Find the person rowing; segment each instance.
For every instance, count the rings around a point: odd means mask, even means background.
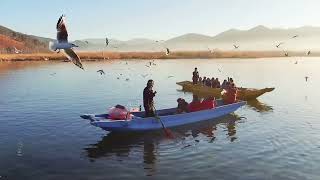
[[[154,81],[151,78],[149,81],[148,79],[147,85],[144,89],[143,94],[143,103],[145,111],[145,117],[154,117],[155,115],[154,101],[153,99],[155,96],[157,92],[153,90]]]

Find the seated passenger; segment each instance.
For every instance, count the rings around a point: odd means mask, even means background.
[[[217,85],[216,80],[217,79],[213,78],[212,83],[212,88],[216,88]]]
[[[233,82],[228,88],[226,92],[223,96],[224,103],[227,104],[231,104],[236,102],[237,100],[237,89],[234,84]]]
[[[215,103],[216,105],[215,100],[215,98],[211,97],[209,98],[208,98],[202,101],[201,104],[201,108],[202,110],[206,110],[215,108]]]
[[[224,80],[220,88],[223,89],[227,89],[227,80]]]
[[[221,84],[220,86],[220,82],[218,78],[215,79],[216,84],[215,88],[220,88]]]
[[[178,104],[177,111],[178,114],[182,113],[186,113],[189,112],[188,105],[189,105],[184,99],[180,98],[177,99]]]
[[[205,84],[207,87],[211,87],[211,82],[210,78],[207,78]]]
[[[201,102],[198,97],[197,95],[193,95],[193,100],[190,104],[189,102],[188,108],[189,112],[191,112],[200,111],[201,109]]]
[[[205,75],[202,80],[202,85],[205,85],[206,79]]]
[[[198,84],[201,84],[202,82],[202,77],[199,77]]]

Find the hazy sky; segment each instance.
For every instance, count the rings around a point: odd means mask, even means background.
[[[187,33],[199,33],[213,36],[220,32],[231,28],[246,29],[251,28],[257,25],[265,25],[269,27],[295,27],[307,25],[320,26],[320,0],[89,0],[53,0],[49,1],[43,0],[0,0],[0,25],[2,25],[24,33],[54,38],[56,35],[55,25],[57,20],[62,13],[66,14],[70,39],[76,39],[102,37],[108,36],[109,37],[124,40],[135,38],[167,39],[179,35]]]

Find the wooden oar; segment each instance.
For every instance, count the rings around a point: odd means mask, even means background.
[[[173,135],[172,131],[171,131],[165,127],[164,123],[163,122],[159,116],[158,117],[157,111],[155,107],[153,107],[155,112],[155,118],[160,121],[160,122],[162,126],[162,128],[165,133],[165,135],[169,138],[174,139],[174,135]]]

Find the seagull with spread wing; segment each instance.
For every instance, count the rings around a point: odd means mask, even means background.
[[[281,42],[275,46],[278,48],[279,48],[281,44],[282,46],[283,42]]]
[[[109,40],[106,36],[106,43],[105,41],[107,47],[109,44]]]
[[[307,55],[310,55],[311,53],[311,51],[309,51],[308,50]]]
[[[100,75],[105,75],[105,72],[101,69],[96,72],[100,73]]]
[[[170,52],[169,48],[166,48],[166,55],[169,55],[170,53]]]
[[[84,69],[80,60],[79,56],[74,52],[72,48],[74,47],[78,47],[77,45],[68,42],[68,33],[66,28],[65,17],[63,14],[59,19],[56,25],[57,33],[57,42],[50,42],[49,47],[50,50],[55,51],[59,53],[61,49],[63,50],[67,58],[75,64],[75,65],[84,70]]]

